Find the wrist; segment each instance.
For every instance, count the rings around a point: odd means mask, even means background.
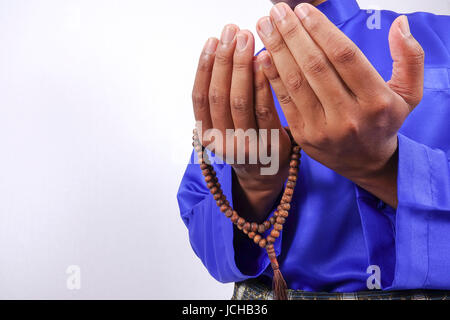
[[[238,170],[233,170],[233,202],[236,209],[245,218],[259,223],[265,220],[281,194],[284,185],[288,175],[288,168],[287,170],[280,170],[279,174],[275,176],[249,176],[246,174],[237,175]],[[286,171],[286,177],[284,173]]]
[[[268,192],[281,188],[284,184],[288,176],[289,168],[288,164],[283,166],[284,167],[280,167],[276,175],[261,175],[259,168],[256,170],[247,166],[243,167],[232,167],[237,181],[241,187],[245,190],[249,192],[259,192],[265,194]]]
[[[372,171],[368,172],[364,175],[354,179],[351,179],[353,182],[391,206],[391,207],[396,208],[398,204],[397,189],[398,161],[398,146],[394,151],[387,161],[385,161],[383,165]]]

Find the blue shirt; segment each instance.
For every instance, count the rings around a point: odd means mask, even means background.
[[[450,289],[450,170],[449,166],[450,148],[450,17],[425,13],[408,14],[412,33],[426,52],[424,95],[422,102],[406,120],[399,133],[398,188],[398,208],[395,210],[353,183],[312,159],[303,153],[299,176],[300,180],[295,190],[291,212],[280,237],[275,244],[281,269],[289,288],[297,290],[336,292],[349,292],[367,290],[368,266],[379,266],[381,273],[381,286],[383,290],[405,289]],[[270,280],[272,273],[266,253],[250,240],[234,248],[233,235],[237,231],[230,221],[221,213],[206,186],[198,164],[189,164],[179,188],[178,198],[181,216],[188,229],[192,248],[213,277],[222,282],[235,282],[260,276]],[[355,0],[329,0],[319,6],[320,10],[350,38],[355,42],[386,81],[391,78],[392,68],[388,37],[391,24],[400,15],[391,11],[371,12],[361,10]],[[232,204],[232,169],[228,164],[214,166],[225,194]],[[277,109],[284,126],[286,121],[277,102]],[[381,22],[377,28],[377,17]]]

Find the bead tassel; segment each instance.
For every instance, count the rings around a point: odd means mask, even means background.
[[[230,205],[223,192],[213,167],[206,152],[199,139],[198,134],[196,129],[194,129],[193,146],[197,153],[201,170],[208,188],[221,211],[240,230],[262,248],[266,249],[274,274],[272,282],[274,295],[274,299],[279,300],[287,300],[287,285],[280,270],[273,244],[280,235],[289,213],[291,206],[290,204],[298,178],[298,174],[301,155],[301,149],[294,141],[288,128],[285,128],[291,137],[292,147],[289,175],[283,195],[280,204],[274,214],[274,216],[260,224],[248,222],[235,211]],[[272,227],[273,228],[268,236],[265,238],[261,235]]]

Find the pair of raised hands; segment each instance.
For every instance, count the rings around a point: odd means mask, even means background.
[[[251,32],[239,29],[236,25],[226,25],[220,39],[211,38],[207,41],[200,58],[193,91],[193,106],[196,120],[202,122],[202,133],[213,128],[223,132],[224,139],[222,147],[216,143],[213,150],[218,157],[226,158],[227,143],[235,143],[235,137],[226,134],[226,129],[257,129],[279,129],[279,147],[280,171],[274,176],[265,176],[260,173],[261,164],[232,164],[240,192],[246,195],[250,210],[264,214],[270,208],[281,190],[287,175],[291,142],[289,137],[282,127],[273,102],[272,87],[282,108],[294,139],[310,157],[359,185],[394,207],[397,203],[396,188],[396,167],[397,133],[407,116],[422,99],[423,87],[424,53],[420,45],[411,34],[406,16],[401,16],[392,24],[389,36],[391,54],[394,62],[392,79],[386,83],[358,47],[317,9],[309,4],[301,4],[293,10],[283,2],[273,7],[268,17],[261,18],[257,25],[258,34],[267,49],[254,58],[254,38]],[[210,141],[207,137],[203,137],[205,147]]]

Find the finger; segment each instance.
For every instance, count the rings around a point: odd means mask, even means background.
[[[193,106],[195,119],[197,122],[201,122],[201,129],[203,132],[211,128],[212,128],[212,122],[210,114],[209,101],[209,89],[216,50],[218,42],[217,38],[210,38],[206,43],[201,54],[199,61],[196,75],[192,95]]]
[[[381,92],[379,91],[387,88],[385,82],[358,47],[321,12],[313,6],[303,3],[295,8],[295,13],[301,21],[302,25],[312,38],[321,48],[335,68],[347,86],[359,99],[369,100]]]
[[[223,30],[219,44],[216,51],[209,93],[210,110],[213,127],[219,130],[225,135],[227,129],[233,129],[234,127],[230,107],[230,94],[232,75],[233,61],[233,57],[236,41],[235,37],[238,30],[238,27],[234,25],[227,25]]]
[[[289,126],[291,130],[295,131],[302,130],[303,126],[304,126],[302,114],[298,110],[292,99],[279,74],[271,56],[267,51],[263,51],[258,55],[257,61],[262,67],[265,76],[269,81],[276,95],[282,109],[284,113]]]
[[[280,3],[272,8],[271,15],[277,28],[295,60],[302,70],[309,84],[322,104],[326,113],[335,111],[340,112],[343,106],[351,105],[350,101],[352,97],[334,68],[324,53],[309,35],[300,22],[294,13],[286,3]]]
[[[234,128],[240,128],[244,130],[251,128],[256,128],[256,122],[254,114],[253,89],[253,68],[254,40],[253,35],[248,31],[238,31],[236,38],[236,48],[233,59],[232,84],[231,82],[230,102],[231,112],[234,125]]]
[[[275,106],[271,89],[269,82],[265,75],[259,60],[256,56],[255,58],[254,65],[254,77],[255,99],[255,113],[257,125],[259,129],[280,129],[282,128],[280,120]]]
[[[316,121],[319,116],[324,115],[318,102],[317,98],[292,55],[279,33],[275,28],[270,17],[264,17],[258,21],[257,28],[258,34],[271,55],[274,65],[278,71],[277,75],[284,84],[284,87],[288,94],[284,94],[278,97],[279,101],[285,105],[294,106],[304,119],[308,122]],[[292,115],[292,109],[288,111]],[[287,101],[282,101],[284,97]]]
[[[423,48],[411,34],[407,16],[401,16],[393,22],[390,30],[389,39],[391,54],[394,62],[393,67],[392,78],[388,83],[391,89],[401,96],[411,107],[411,110],[419,104],[423,96],[424,74],[424,60],[425,56]]]

